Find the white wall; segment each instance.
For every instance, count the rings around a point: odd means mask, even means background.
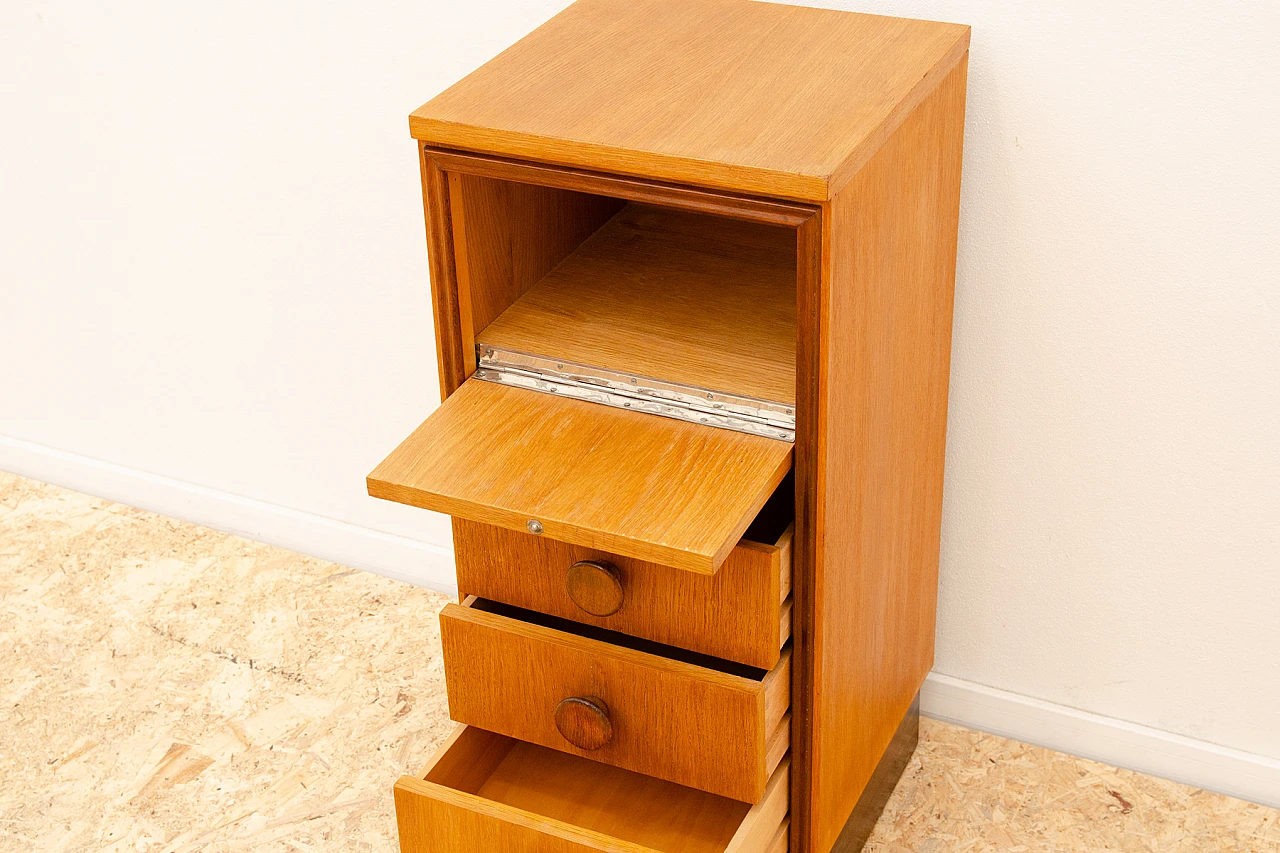
[[[1250,796],[1280,799],[1280,236],[1280,3],[857,0],[824,5],[974,24],[954,355],[937,672],[934,707],[973,725],[1001,726],[944,698],[985,684],[1022,709],[1082,709],[1096,723],[1181,744],[1201,756],[1228,756],[1261,774],[1253,788],[1177,765],[1146,764],[1099,738],[1042,740]],[[0,465],[446,587],[448,527],[440,518],[364,498],[363,475],[430,410],[437,398],[420,199],[405,114],[566,4],[557,0],[353,4],[8,1],[0,14]]]

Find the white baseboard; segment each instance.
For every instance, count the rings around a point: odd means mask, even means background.
[[[1280,760],[1274,759],[1047,702],[931,672],[921,693],[921,713],[928,717],[1185,784],[1280,809]]]
[[[0,469],[443,592],[457,594],[451,549],[247,498],[0,435]],[[929,717],[1280,808],[1280,761],[1081,711],[935,673],[929,676],[922,692],[922,713]]]
[[[252,499],[0,435],[0,470],[6,471],[194,523],[449,594],[456,594],[456,577],[450,548]]]

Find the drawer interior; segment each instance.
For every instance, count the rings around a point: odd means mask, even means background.
[[[452,809],[483,813],[484,819],[509,822],[526,830],[512,835],[491,834],[519,850],[550,849],[530,843],[512,844],[531,833],[550,835],[585,845],[580,849],[666,853],[725,853],[731,851],[768,853],[767,845],[783,831],[787,806],[787,764],[783,763],[770,781],[770,796],[754,806],[474,728],[461,727],[433,760],[421,779],[402,780],[396,795],[402,838],[419,830],[414,819],[419,797],[448,801]],[[438,837],[453,820],[437,820],[422,830]],[[455,813],[453,819],[465,825],[472,815]]]
[[[462,322],[477,344],[763,400],[795,404],[797,235],[794,228],[568,190],[456,173],[450,179],[450,203]]]

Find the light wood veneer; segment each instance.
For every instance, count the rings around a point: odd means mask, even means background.
[[[826,201],[852,177],[969,47],[969,27],[740,0],[582,0],[410,115],[410,130],[417,139],[436,145],[760,195]]]
[[[469,353],[474,344],[476,333],[490,324],[623,207],[624,202],[616,198],[527,183],[495,179],[454,171],[449,176],[449,212],[455,248],[454,258],[463,344]]]
[[[796,818],[813,833],[805,850],[830,851],[933,664],[952,314],[967,58],[963,58],[831,204],[824,218],[829,253],[823,252],[819,298],[826,307],[819,337],[802,336],[802,346],[818,347],[819,376],[804,376],[800,387],[814,388],[809,429],[797,434],[797,448],[812,446],[824,462],[799,489],[813,489],[810,517],[798,510],[797,530],[810,523],[817,532],[807,558],[813,585],[797,583],[799,608],[812,616],[797,647],[810,650],[798,673],[797,696],[813,713],[806,724],[801,773],[811,781]]]
[[[718,569],[790,467],[792,446],[783,442],[472,379],[454,394],[367,477],[370,495],[512,529],[527,530],[534,520],[546,537],[705,574]]]
[[[528,534],[457,518],[453,523],[458,585],[461,592],[765,669],[773,668],[790,633],[791,547],[793,528],[789,523],[771,543],[741,539],[714,576],[708,576]],[[598,560],[617,567],[621,605],[609,616],[596,616],[583,610],[572,598],[566,582],[567,569],[579,560]]]
[[[462,725],[438,751],[421,777],[403,776],[394,788],[401,848],[422,853],[588,853],[786,853],[776,842],[787,821],[788,764],[779,764],[760,803],[754,806]]]
[[[545,616],[541,625],[527,620],[539,614],[494,610],[500,606],[470,597],[465,605],[448,605],[441,615],[441,633],[451,718],[460,722],[746,802],[757,802],[763,794],[768,777],[785,750],[791,726],[782,723],[790,702],[790,650],[785,650],[778,664],[769,672],[731,664],[620,636],[587,636],[590,629]],[[607,707],[613,737],[597,749],[583,749],[568,741],[556,724],[556,708],[566,698],[598,697]]]
[[[436,434],[425,427],[369,486],[377,494],[517,531],[530,495],[559,512],[544,535],[574,548],[709,575],[733,549],[767,491],[794,462],[795,503],[790,606],[784,605],[779,634],[790,628],[791,703],[786,718],[790,795],[759,849],[848,853],[859,849],[914,740],[913,700],[932,662],[950,346],[969,28],[740,0],[582,0],[413,115],[409,124],[420,145],[442,395],[479,420],[456,419],[438,438],[469,461],[456,467],[423,461]],[[768,301],[782,266],[733,243],[744,230],[727,221],[787,228],[794,292],[794,453],[709,437],[703,426],[668,436],[612,421],[605,406],[580,415],[557,406],[515,412],[515,426],[502,422],[503,405],[477,406],[467,378],[475,368],[474,344],[492,327],[537,349],[550,341],[543,324],[561,323],[604,369],[626,359],[645,370],[717,376],[680,347],[653,353],[633,315],[642,309],[656,316],[654,342],[703,322],[661,302],[666,280],[702,299],[721,271],[743,263],[773,326],[763,359],[743,381],[777,389],[790,366],[780,361],[785,320]],[[624,477],[617,507],[528,488],[554,479],[526,443],[493,468],[480,424],[516,442],[555,433],[573,487],[609,465],[568,461],[605,445]],[[674,224],[691,213],[722,217],[707,233],[722,246],[693,264],[678,233],[635,226],[644,215]],[[590,291],[590,274],[608,290],[609,256],[660,274],[618,278],[649,301]],[[625,843],[593,836],[587,847],[514,847],[510,849],[632,851]],[[761,748],[771,763],[786,747],[772,735]],[[526,494],[513,504],[498,481],[516,471],[509,488]],[[724,309],[729,324],[753,330],[741,312]],[[629,217],[643,252],[623,238]],[[763,625],[755,598],[744,618]],[[640,470],[662,470],[664,481],[646,481]],[[477,824],[478,838],[500,838]]]
[[[793,229],[631,203],[584,242],[475,337],[478,343],[662,380],[779,403],[794,403],[796,342],[795,299],[796,242]]]

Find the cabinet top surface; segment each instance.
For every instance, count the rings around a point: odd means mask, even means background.
[[[411,135],[433,145],[749,193],[815,201],[827,200],[844,184],[968,49],[968,26],[834,11],[747,0],[581,0],[410,115]]]

